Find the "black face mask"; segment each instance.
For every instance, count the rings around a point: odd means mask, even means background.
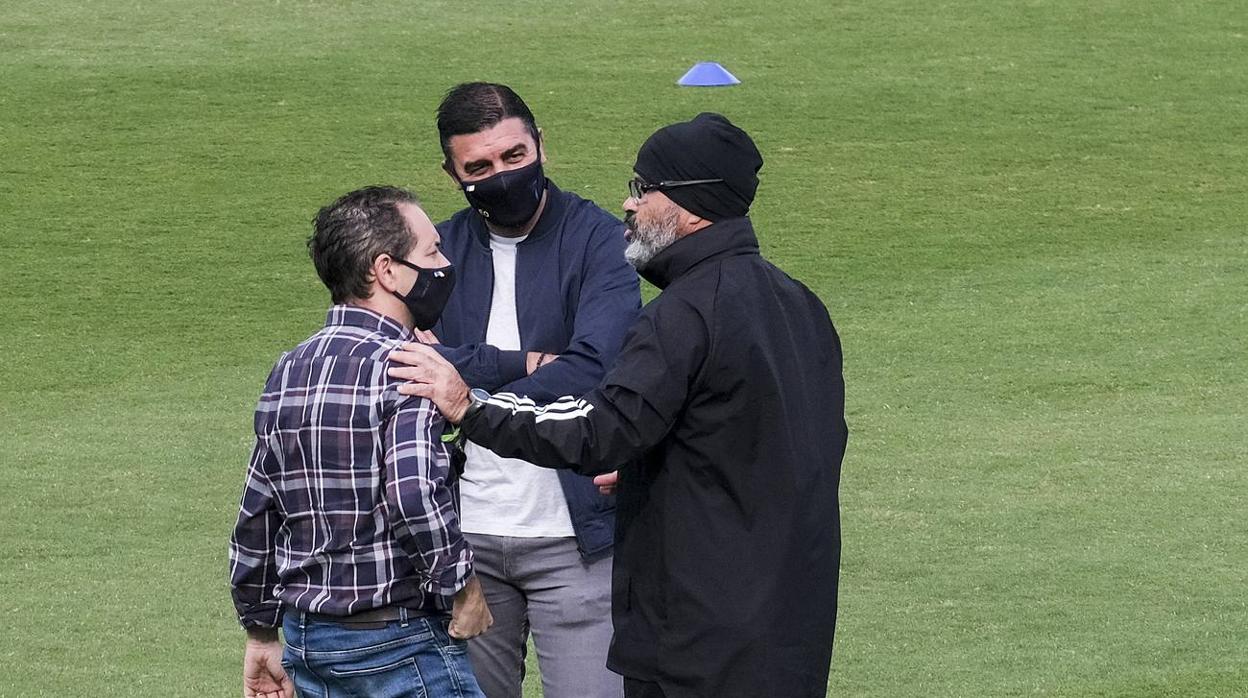
[[[539,148],[537,159],[533,163],[517,169],[501,172],[485,179],[468,182],[459,181],[467,202],[490,223],[505,228],[518,228],[527,223],[538,209],[545,189],[545,181]]]
[[[405,294],[393,292],[407,307],[413,318],[416,328],[427,331],[436,324],[447,302],[455,284],[454,266],[450,265],[435,269],[423,268],[394,256],[393,261],[417,271],[418,276],[411,289]]]

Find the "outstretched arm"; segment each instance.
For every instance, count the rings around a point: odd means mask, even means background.
[[[461,423],[468,438],[506,457],[519,457],[545,467],[573,469],[584,474],[604,474],[636,458],[663,439],[681,410],[707,355],[708,334],[699,314],[677,300],[660,311],[645,316],[632,328],[614,367],[600,387],[581,398],[567,397],[545,404],[511,393],[499,393],[469,413],[468,387],[453,366],[430,348],[410,343],[389,358],[407,366],[390,368],[390,376],[410,381],[398,387],[401,393],[429,397],[452,423]]]

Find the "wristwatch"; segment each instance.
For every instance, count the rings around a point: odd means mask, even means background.
[[[491,397],[490,393],[484,389],[480,388],[471,388],[468,395],[469,401],[469,405],[465,411],[463,417],[465,419],[479,411]]]

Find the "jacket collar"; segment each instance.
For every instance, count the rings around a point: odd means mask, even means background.
[[[524,242],[526,243],[543,237],[558,227],[563,217],[566,206],[561,190],[547,177],[546,182],[546,201],[545,206],[535,226],[529,233]],[[490,232],[483,217],[469,206],[468,211],[469,227],[478,243],[488,250],[490,246]]]
[[[659,253],[639,271],[640,275],[661,290],[694,267],[707,260],[716,257],[759,253],[759,246],[749,217],[741,217],[722,220],[677,240]]]

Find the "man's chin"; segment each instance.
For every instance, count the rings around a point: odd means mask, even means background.
[[[627,260],[635,269],[640,270],[654,257],[654,251],[651,247],[636,239],[631,239],[625,250],[625,256]]]

